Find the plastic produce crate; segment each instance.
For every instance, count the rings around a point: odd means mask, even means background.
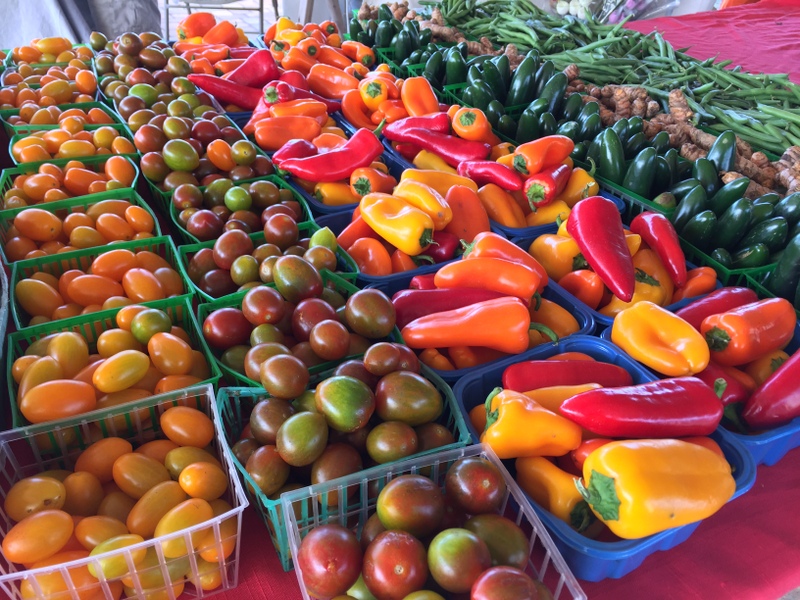
[[[8,117],[19,115],[20,108],[0,110],[0,119],[9,138],[18,134],[25,134],[34,131],[59,129],[59,124],[29,124],[13,125],[8,122]],[[87,103],[74,103],[58,105],[59,109],[63,111],[74,108],[82,109],[86,112],[93,108],[98,108],[108,115],[114,123],[97,125],[91,124],[87,124],[84,128],[89,131],[93,131],[105,125],[122,125],[127,131],[127,126],[119,115],[102,102],[89,102]]]
[[[156,199],[155,193],[161,194],[156,198],[162,202],[166,202],[166,204],[162,204],[162,208],[169,212],[173,227],[173,233],[176,233],[185,244],[198,244],[203,242],[187,231],[180,223],[178,218],[180,211],[176,208],[172,202],[172,191],[167,194],[156,189],[150,181],[147,181]],[[291,191],[295,200],[300,204],[303,214],[303,218],[298,222],[298,226],[313,222],[313,218],[309,207],[305,199],[294,186],[289,185],[285,180],[276,175],[271,175],[267,176],[261,176],[241,181],[235,182],[235,185],[252,183],[256,181],[267,181],[271,182],[281,189],[286,189]],[[200,186],[200,191],[204,193],[208,186]]]
[[[11,287],[15,288],[18,283],[38,272],[43,272],[59,277],[65,272],[72,269],[79,269],[88,273],[93,260],[106,252],[119,249],[126,249],[134,252],[147,250],[155,253],[163,258],[182,276],[184,291],[178,298],[192,299],[193,287],[183,275],[177,251],[170,237],[164,236],[137,240],[127,241],[50,256],[19,261],[12,265]],[[28,328],[30,319],[14,296],[11,303],[14,322],[17,330]],[[141,305],[150,306],[154,302],[142,302]],[[110,311],[101,311],[93,314],[99,315]]]
[[[12,427],[26,427],[28,423],[19,411],[17,393],[17,386],[10,373],[15,360],[24,355],[29,346],[35,341],[51,334],[73,331],[83,336],[88,342],[90,353],[96,352],[96,340],[103,331],[115,327],[115,318],[120,309],[114,309],[71,318],[27,328],[9,335],[5,375],[11,409]],[[192,304],[185,296],[152,302],[148,305],[152,308],[157,308],[167,313],[171,318],[173,325],[181,326],[189,336],[192,348],[201,352],[206,359],[210,372],[210,377],[201,383],[208,383],[216,385],[221,375],[200,331],[195,324]]]
[[[711,267],[717,272],[719,280],[726,286],[745,285],[746,275],[751,275],[756,276],[774,268],[774,264],[755,268],[731,269],[727,268],[682,238],[681,237],[680,242],[686,256],[687,260],[698,265]]]
[[[659,550],[667,550],[685,541],[698,526],[699,522],[663,531],[641,539],[612,541],[599,541],[587,538],[528,498],[529,502],[554,538],[556,546],[577,578],[589,581],[598,581],[608,578],[619,578],[634,570],[650,555]],[[554,345],[532,351],[525,359],[545,359],[558,353],[574,351],[588,354],[597,360],[608,362],[621,366],[630,372],[636,384],[652,381],[655,377],[612,344],[603,340],[582,336],[573,336]],[[493,367],[477,370],[460,380],[454,388],[460,408],[465,413],[484,401],[493,388],[500,385],[502,373],[507,366],[519,362],[519,358],[506,359]],[[719,443],[733,469],[736,488],[733,498],[740,496],[751,488],[755,481],[755,464],[748,452],[735,436],[719,427],[711,437]],[[472,438],[478,440],[478,434],[469,422]],[[514,461],[506,461],[513,467]]]
[[[751,289],[756,292],[759,298],[771,298],[776,296],[773,292],[765,287],[764,282],[766,276],[774,270],[775,265],[770,265],[753,271],[746,276],[743,285]],[[794,308],[800,322],[800,309],[797,305]]]
[[[244,486],[253,505],[269,531],[270,537],[277,551],[283,567],[287,571],[291,569],[291,557],[285,525],[281,509],[281,498],[269,498],[260,490],[241,463],[234,456],[233,461],[240,475],[244,480]],[[217,397],[218,407],[221,415],[227,443],[230,447],[238,440],[254,406],[269,395],[262,389],[229,387],[221,390]],[[459,448],[469,444],[470,436],[464,418],[457,406],[452,391],[448,385],[423,365],[420,373],[437,388],[444,400],[444,410],[436,422],[443,425],[453,434],[456,441],[451,444],[414,455],[420,457],[433,454],[438,451]],[[338,478],[330,483],[342,481]],[[399,463],[388,463],[389,466]]]
[[[389,66],[391,73],[397,77],[404,78],[408,76],[408,74],[405,69],[399,65],[394,61],[395,53],[395,48],[374,48],[377,61],[380,63],[386,64]]]
[[[5,301],[6,302],[0,302],[0,340],[5,340],[7,326],[9,318],[9,302]],[[5,269],[0,265],[0,298],[6,299],[10,298],[8,278]],[[3,357],[3,352],[5,348],[5,343],[0,343],[0,361]]]
[[[228,296],[208,302],[199,304],[196,314],[196,326],[201,332],[204,320],[214,311],[223,308],[233,307],[241,309],[242,300],[248,291],[244,290]],[[240,373],[223,363],[215,354],[211,352],[211,357],[225,378],[232,383],[246,387],[261,387],[260,382],[250,379],[244,374]],[[357,292],[359,288],[336,274],[323,270],[321,274],[324,285],[333,289],[346,298]],[[326,362],[308,369],[313,379],[319,374],[332,369],[338,364],[347,360],[362,355],[352,355],[337,361]],[[402,339],[396,327],[389,337],[390,341],[402,343]],[[271,283],[268,287],[275,287]]]
[[[53,202],[45,203],[35,206],[64,217],[72,212],[85,212],[88,207],[105,200],[114,199],[125,199],[133,205],[143,208],[150,214],[154,221],[154,236],[161,236],[161,229],[158,220],[150,207],[135,190],[131,189],[117,190]],[[5,243],[8,239],[8,233],[17,214],[29,207],[21,207],[0,212],[0,256],[5,264],[11,264],[3,250]],[[64,257],[64,253],[58,255]]]
[[[161,544],[168,539],[183,539],[188,547],[192,547],[191,534],[201,531],[213,531],[216,543],[221,544],[230,538],[223,538],[222,522],[232,519],[237,523],[235,548],[228,558],[221,562],[222,585],[214,591],[203,591],[187,582],[183,597],[206,597],[237,586],[239,567],[242,513],[249,504],[225,446],[223,428],[211,385],[203,385],[144,399],[133,403],[56,422],[0,433],[0,496],[5,499],[12,485],[21,479],[51,469],[71,468],[80,452],[99,438],[119,436],[137,445],[155,439],[166,439],[159,427],[159,416],[173,406],[184,405],[199,409],[213,420],[216,434],[210,448],[222,465],[228,481],[228,490],[223,498],[232,506],[231,510],[206,522],[167,536],[151,539],[133,546],[69,563],[69,570],[62,565],[29,570],[0,558],[0,589],[5,598],[46,598],[38,588],[35,577],[60,575],[67,584],[64,589],[83,597],[89,590],[78,588],[82,580],[72,578],[70,572],[76,567],[92,565],[99,571],[98,559],[116,556],[124,557],[132,565],[132,551],[154,548],[159,559],[158,566],[152,567],[162,573],[177,560],[188,561],[189,577],[197,577],[200,556],[193,551],[184,558],[170,559],[164,557]],[[91,598],[116,598],[109,586],[112,581],[102,578]],[[172,599],[172,586],[168,585],[147,592]],[[25,580],[31,581],[35,596],[23,596],[20,587]],[[133,577],[137,594],[132,597],[145,598],[139,574]],[[0,531],[4,536],[12,525],[4,510]],[[67,591],[59,596],[72,597]]]
[[[177,249],[180,256],[180,267],[187,283],[202,301],[212,302],[218,299],[207,294],[188,278],[188,266],[192,255],[204,248],[214,248],[215,239],[201,243],[181,246]],[[336,275],[348,281],[355,281],[358,273],[358,268],[354,260],[345,252],[341,248],[337,248],[336,254],[337,258],[337,268]],[[321,228],[311,221],[299,224],[300,237],[309,237]],[[255,248],[265,243],[264,231],[249,234]]]
[[[524,495],[502,463],[488,446],[474,445],[465,448],[441,451],[421,457],[409,459],[390,465],[379,466],[345,477],[287,493],[282,496],[283,513],[288,515],[287,526],[292,557],[296,564],[301,539],[315,527],[326,524],[338,524],[352,527],[359,535],[371,512],[375,510],[378,492],[395,477],[406,474],[423,472],[442,488],[447,470],[457,460],[463,457],[480,456],[493,463],[503,475],[507,488],[507,492],[498,512],[518,525],[529,538],[529,560],[525,572],[544,583],[555,600],[583,599],[587,597],[579,585],[540,519],[527,503]],[[307,600],[311,598],[304,584],[303,571],[297,567],[296,572],[303,597]],[[333,492],[338,493],[339,505],[328,508],[327,495]],[[354,491],[350,499],[342,492],[347,488]]]

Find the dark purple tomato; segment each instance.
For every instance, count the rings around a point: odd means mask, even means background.
[[[427,423],[415,428],[419,443],[419,453],[455,443],[455,439],[452,432],[446,426],[436,423]]]
[[[267,243],[271,243],[277,245],[281,250],[285,250],[297,242],[299,236],[299,232],[296,220],[292,216],[284,214],[274,214],[267,219],[263,227],[264,236]]]
[[[288,399],[295,398],[304,392],[310,379],[308,368],[301,360],[292,355],[279,354],[268,359],[261,365],[260,376],[262,385],[271,396]]]
[[[362,529],[361,536],[361,548],[365,551],[376,537],[380,534],[386,531],[386,529],[381,522],[376,512],[370,516]]]
[[[370,340],[356,333],[350,333],[350,342],[348,350],[348,355],[352,355],[365,354],[371,345]],[[337,312],[337,317],[340,316]]]
[[[358,291],[348,298],[345,308],[345,320],[351,330],[370,339],[378,339],[388,336],[394,327],[396,318],[395,311],[390,299],[380,290],[370,288]]]
[[[432,421],[441,415],[443,408],[443,402],[442,397],[436,387],[421,375],[408,371],[395,371],[383,377],[376,388],[376,413],[384,420],[391,420],[402,421],[413,427]]]
[[[327,524],[312,529],[301,542],[297,555],[297,566],[302,573],[304,583],[309,594],[314,597],[328,598],[345,593],[356,581],[361,573],[362,563],[362,551],[358,540],[352,532],[344,527],[334,524]]]
[[[290,468],[280,456],[275,445],[264,445],[253,452],[246,463],[245,468],[261,491],[268,496],[274,493],[284,485],[290,474]]]
[[[272,257],[278,257],[282,256],[282,253],[278,247],[273,244],[268,244],[264,243],[256,247],[253,252],[253,255],[260,263],[267,258]]]
[[[363,361],[365,368],[372,374],[379,377],[382,377],[397,370],[399,366],[401,355],[398,344],[387,342],[379,342],[369,347],[364,354]]]
[[[428,573],[426,550],[422,543],[409,533],[401,531],[386,531],[379,534],[365,551],[362,570],[365,583],[374,596],[387,600],[403,600],[409,593],[423,589]]]
[[[252,200],[254,209],[263,210],[269,206],[280,203],[280,196],[278,188],[274,183],[267,181],[257,181],[249,184],[249,190]]]
[[[316,355],[327,361],[338,360],[344,358],[347,354],[349,346],[349,334],[345,326],[335,319],[329,319],[317,323],[310,332],[309,339],[310,346]]]
[[[487,544],[492,560],[492,566],[507,566],[524,569],[528,562],[529,552],[529,539],[519,527],[511,520],[498,514],[488,513],[473,516],[464,524],[464,528],[474,533]]]
[[[274,215],[281,214],[287,215],[294,218],[294,212],[290,208],[280,204],[274,204],[276,205],[271,205],[264,209],[261,214],[261,219],[263,224],[266,224],[269,218]]]
[[[259,279],[264,283],[274,283],[274,266],[277,260],[281,256],[269,256],[260,262],[259,269]]]
[[[409,474],[397,477],[388,483],[381,491],[377,500],[376,509],[382,524],[388,529],[397,529],[406,531],[418,538],[426,537],[438,529],[444,512],[444,499],[440,489],[428,478],[421,475]]]
[[[420,373],[420,362],[415,352],[410,348],[402,344],[397,344],[401,357],[398,367],[398,370],[409,371],[416,373]]]
[[[495,566],[485,571],[474,583],[471,589],[471,600],[540,600],[539,588],[531,577],[519,569],[511,567]]]
[[[223,227],[224,231],[230,231],[234,230],[241,231],[247,234],[252,233],[251,229],[245,222],[235,219],[229,218],[225,223]]]
[[[297,303],[307,298],[319,297],[322,293],[323,285],[319,272],[309,263],[300,257],[292,256],[283,256],[276,260],[272,272],[275,285],[283,297],[290,302]]]
[[[446,494],[467,513],[473,515],[488,513],[497,513],[506,493],[506,485],[501,472],[489,461],[482,457],[465,457],[453,463],[445,476],[445,486]]]
[[[162,184],[163,190],[168,191],[173,190],[184,184],[199,185],[199,181],[197,179],[192,173],[181,171],[174,171],[167,174]]]
[[[238,287],[230,276],[230,271],[222,269],[215,268],[203,275],[198,285],[200,289],[211,297],[218,298],[236,292]]]
[[[258,155],[250,166],[253,170],[256,176],[260,177],[273,174],[274,172],[274,167],[270,159],[264,156]]]
[[[436,582],[447,591],[453,593],[464,593],[469,592],[475,582],[483,572],[491,566],[491,557],[487,546],[479,537],[470,531],[460,528],[451,528],[438,533],[431,542],[428,549],[428,566],[431,574]]]
[[[213,247],[214,259],[220,269],[230,269],[235,259],[241,256],[248,255],[253,251],[254,247],[253,242],[245,232],[236,230],[230,230],[223,233],[215,242]]]
[[[151,152],[160,152],[169,139],[160,128],[148,123],[140,127],[134,135],[134,144],[139,152],[143,154]]]
[[[316,366],[323,364],[325,361],[314,352],[309,342],[305,341],[306,342],[299,342],[292,346],[291,349],[292,354],[301,360],[309,369]]]
[[[242,311],[244,315],[253,325],[270,324],[278,323],[284,317],[286,308],[284,301],[279,292],[273,288],[262,286],[249,290],[242,299]]]
[[[301,246],[295,244],[290,246],[283,251],[283,254],[286,256],[292,255],[293,256],[303,257],[305,253],[305,249]]]
[[[245,465],[250,457],[261,445],[253,438],[246,438],[238,441],[233,445],[231,449],[235,457],[241,465]]]
[[[308,341],[312,329],[320,322],[337,318],[334,309],[324,301],[318,298],[308,298],[299,302],[292,315],[292,333],[296,340],[301,341]]]
[[[368,372],[365,367],[362,360],[358,359],[353,359],[344,362],[337,366],[333,374],[334,375],[347,375],[363,381],[369,388],[374,390],[379,380],[379,378]]]
[[[211,248],[203,248],[196,252],[189,261],[187,272],[191,281],[197,284],[205,273],[217,268],[213,258],[213,252]]]
[[[249,166],[243,165],[238,165],[228,172],[228,176],[232,181],[237,182],[246,180],[255,177],[255,173],[253,169]]]
[[[187,231],[192,235],[202,241],[206,241],[218,238],[222,232],[224,223],[216,214],[209,210],[202,209],[196,212],[189,219],[186,226]]]
[[[249,420],[251,434],[256,441],[263,445],[274,445],[276,440],[278,431],[285,421],[295,413],[295,411],[290,403],[286,400],[278,398],[270,397],[259,401],[253,408]]]
[[[418,441],[415,431],[407,424],[397,421],[388,421],[376,425],[370,432],[367,438],[366,445],[368,455],[378,464],[383,464],[403,459],[418,452]]]
[[[363,469],[363,462],[358,451],[350,445],[345,443],[334,443],[327,446],[322,453],[314,462],[311,469],[311,483],[315,484],[327,481],[355,473]],[[339,491],[331,488],[319,501],[330,507],[337,506],[339,501]],[[347,497],[351,498],[358,492],[358,484],[347,488]]]
[[[222,205],[218,205],[211,208],[212,213],[213,212],[224,222],[229,218],[232,213],[226,206]]]
[[[196,121],[192,128],[191,136],[199,141],[200,141],[203,146],[206,146],[213,141],[221,137],[219,127],[214,123],[212,121],[203,119]]]
[[[148,152],[143,155],[140,161],[141,171],[147,178],[156,183],[160,183],[166,178],[170,171],[159,152]]]
[[[241,221],[247,225],[251,232],[258,231],[261,227],[260,219],[256,214],[248,210],[237,210],[230,215],[230,219],[233,219]]]
[[[289,349],[281,343],[266,342],[264,343],[259,343],[251,347],[244,356],[244,371],[246,376],[250,379],[256,381],[260,381],[261,364],[268,359],[279,354],[290,354]]]
[[[330,249],[324,246],[316,246],[307,250],[303,253],[302,257],[309,262],[318,270],[327,269],[331,271],[336,271],[337,263],[337,258],[335,253]]]
[[[224,350],[233,346],[247,344],[252,327],[239,309],[229,307],[215,310],[205,318],[203,325],[203,335],[210,346],[216,349]]]
[[[182,210],[188,208],[202,208],[203,198],[202,193],[198,187],[190,184],[183,184],[174,190],[172,201],[177,210]]]
[[[178,223],[185,229],[189,219],[195,213],[200,209],[194,208],[188,208],[180,211],[177,217]]]

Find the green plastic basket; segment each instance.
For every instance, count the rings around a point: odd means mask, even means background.
[[[687,261],[699,266],[707,266],[713,268],[717,273],[719,279],[724,286],[732,286],[745,285],[747,276],[750,275],[756,277],[762,276],[774,268],[774,264],[766,265],[754,268],[736,269],[728,269],[705,253],[700,250],[682,238],[680,238],[680,243],[686,257]]]
[[[12,189],[14,179],[19,175],[37,173],[40,165],[36,163],[28,163],[12,168],[4,169],[0,175],[0,194],[4,194]],[[103,169],[106,162],[111,156],[109,155],[101,155],[80,159],[86,168],[99,172]],[[120,190],[131,189],[136,189],[140,171],[138,165],[138,155],[122,155],[134,168],[135,172],[135,176],[130,188],[120,188]],[[63,167],[73,159],[55,159],[47,162],[56,166]],[[104,192],[91,195],[107,194],[111,192]],[[46,204],[43,204],[36,207],[44,207]],[[51,204],[47,202],[47,207]]]
[[[139,240],[121,242],[99,247],[86,249],[44,257],[20,261],[13,264],[10,285],[12,290],[23,279],[31,277],[34,273],[41,272],[47,273],[58,277],[68,270],[79,269],[88,272],[93,260],[104,253],[119,249],[126,249],[134,252],[146,250],[156,253],[167,261],[183,278],[184,292],[178,298],[186,298],[191,300],[194,294],[192,285],[185,277],[181,268],[177,250],[171,238],[167,236],[162,236]],[[15,297],[12,297],[11,308],[14,321],[17,330],[22,330],[28,327],[29,318]],[[153,302],[141,302],[142,305],[149,306]],[[102,311],[99,316],[108,311]]]
[[[776,297],[776,294],[771,291],[764,286],[763,282],[767,274],[771,273],[774,269],[776,265],[771,265],[758,269],[754,269],[753,272],[746,275],[743,285],[756,292],[760,299],[771,298]],[[795,305],[795,311],[800,322],[800,309]],[[795,299],[792,298],[786,298],[791,302]]]
[[[273,544],[277,551],[285,571],[291,569],[291,557],[288,539],[282,515],[280,497],[270,498],[260,490],[242,464],[234,456],[233,461],[243,480],[245,489],[252,503],[268,530]],[[268,397],[267,393],[262,389],[230,387],[222,389],[217,396],[217,406],[221,414],[226,442],[231,446],[238,441],[254,407],[259,401]],[[443,380],[424,365],[421,365],[421,374],[433,384],[443,397],[444,411],[436,421],[445,426],[453,435],[456,441],[448,445],[418,453],[407,458],[419,457],[446,450],[461,448],[470,443],[470,434],[463,416],[459,410],[453,392]],[[335,480],[327,483],[335,484]]]
[[[197,285],[188,278],[188,266],[192,255],[204,248],[214,248],[215,239],[200,243],[180,246],[178,249],[180,265],[185,280],[191,287],[202,302],[212,302],[219,300],[202,291]],[[354,282],[358,274],[358,267],[352,257],[342,249],[337,247],[337,268],[336,275],[347,281]],[[309,237],[321,228],[313,222],[309,221],[298,225],[301,237]],[[265,243],[265,237],[263,231],[248,234],[255,247]]]
[[[306,201],[296,190],[280,177],[275,175],[268,176],[262,176],[237,182],[235,185],[250,183],[257,181],[268,181],[274,183],[277,187],[290,190],[294,198],[300,205],[304,216],[297,226],[313,221],[310,209]],[[173,232],[177,234],[185,244],[198,244],[203,242],[188,232],[180,223],[178,219],[179,212],[170,199],[173,192],[169,192],[169,198],[163,207],[169,214],[172,222]],[[204,193],[206,186],[198,188]],[[151,187],[151,192],[153,189],[152,183],[148,182]],[[165,193],[161,192],[162,196],[166,197]]]
[[[406,69],[398,64],[394,60],[395,52],[395,48],[375,48],[376,57],[379,63],[387,64],[390,68],[391,73],[397,77],[404,78],[408,76]]]
[[[96,339],[102,332],[116,327],[115,318],[120,309],[113,309],[62,320],[54,323],[47,323],[16,332],[10,336],[6,364],[6,375],[13,427],[22,427],[29,424],[18,409],[17,386],[10,372],[15,360],[24,355],[29,346],[35,341],[49,335],[64,332],[76,332],[83,336],[88,342],[90,353],[96,352]],[[217,366],[199,329],[193,316],[194,309],[189,299],[185,297],[178,297],[153,302],[148,306],[162,310],[170,316],[174,325],[182,327],[189,336],[192,348],[201,352],[205,357],[211,374],[209,378],[200,383],[210,383],[216,386],[221,376],[221,372]]]
[[[205,303],[199,304],[196,315],[198,328],[202,330],[202,325],[206,317],[215,310],[223,308],[241,308],[242,301],[248,290],[244,290],[228,296]],[[323,270],[321,274],[324,285],[333,289],[346,298],[355,293],[360,289],[352,283],[329,271]],[[236,385],[260,387],[260,382],[255,381],[227,366],[212,352],[212,356],[226,380]],[[309,368],[312,379],[319,374],[332,369],[337,365],[347,360],[360,357],[362,355],[350,355],[338,361],[331,361]],[[403,344],[399,330],[395,327],[387,340]],[[275,287],[273,283],[268,287]]]
[[[9,137],[19,134],[26,134],[33,131],[49,130],[58,129],[60,125],[56,124],[47,125],[41,124],[31,124],[13,125],[8,122],[8,118],[19,115],[20,108],[0,110],[0,119],[6,132]],[[113,123],[109,124],[86,125],[85,130],[92,131],[107,125],[122,125],[127,131],[127,126],[122,120],[120,116],[101,102],[89,102],[85,103],[75,103],[59,105],[59,108],[64,111],[74,108],[78,108],[87,111],[93,108],[98,108],[104,112],[112,118]]]
[[[60,215],[65,216],[72,212],[85,212],[90,206],[105,200],[114,199],[126,200],[133,205],[143,208],[150,214],[154,221],[154,237],[162,234],[158,220],[152,210],[135,190],[131,189],[100,193],[76,198],[43,204],[36,207]],[[11,265],[3,249],[8,237],[8,232],[17,214],[30,207],[19,208],[0,211],[0,257],[5,265]],[[68,256],[72,254],[63,253],[58,256]]]

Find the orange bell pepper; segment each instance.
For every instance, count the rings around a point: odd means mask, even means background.
[[[321,46],[319,42],[312,37],[307,37],[299,42],[296,46],[311,57],[315,58],[317,61],[318,54]]]
[[[461,288],[468,287],[492,290],[528,301],[537,293],[541,280],[540,275],[531,268],[521,264],[498,258],[488,258],[482,257],[468,260],[459,260],[442,265],[435,275],[434,282],[437,288]]]
[[[445,226],[444,231],[455,235],[468,243],[472,242],[478,234],[490,231],[490,224],[488,215],[480,200],[476,191],[463,185],[453,185],[447,191],[445,199],[447,203],[452,209],[453,217],[450,222]]]
[[[410,116],[423,116],[439,112],[439,102],[431,85],[425,77],[410,77],[404,81],[401,91],[401,98],[407,111]]]
[[[375,54],[372,48],[356,41],[349,40],[343,42],[341,45],[341,49],[344,55],[350,60],[361,64],[367,67],[371,67],[375,62]]]
[[[342,146],[347,141],[345,137],[335,134],[336,133],[323,132],[312,140],[312,142],[320,152],[326,152]]]
[[[345,73],[349,74],[359,80],[359,81],[365,79],[367,74],[369,71],[368,69],[359,63],[353,63],[344,69]]]
[[[524,250],[503,236],[496,233],[487,231],[477,234],[471,244],[465,249],[462,260],[471,260],[479,258],[498,258],[521,264],[535,271],[540,277],[539,292],[548,284],[548,276],[546,270],[537,260]]]
[[[348,91],[358,89],[358,80],[354,77],[345,73],[340,69],[329,65],[318,63],[311,67],[307,77],[310,90],[328,99],[342,100]]]
[[[380,123],[380,120],[376,125],[371,118],[368,108],[363,101],[363,97],[359,90],[355,89],[351,89],[346,92],[341,101],[341,111],[345,118],[354,126],[359,129],[367,129],[374,131]]]
[[[716,288],[717,278],[716,271],[710,267],[698,267],[687,272],[687,280],[685,285],[679,288],[676,288],[672,296],[670,303],[675,303],[686,298],[690,298],[711,292]]]
[[[321,45],[317,54],[315,57],[319,62],[342,70],[351,65],[353,61],[348,58],[340,51],[336,48],[326,45]]]
[[[782,350],[777,350],[767,354],[749,364],[745,368],[745,373],[754,379],[756,384],[760,386],[785,362],[790,358],[788,354]]]
[[[377,109],[384,114],[387,123],[391,123],[409,116],[401,100],[384,100]]]
[[[351,175],[349,184],[354,195],[361,197],[372,192],[391,193],[397,184],[396,179],[390,175],[371,167],[357,168]]]
[[[220,75],[220,76],[230,72],[234,70],[244,63],[246,59],[227,59],[216,62],[214,65],[215,74]]]
[[[280,149],[284,144],[293,139],[302,139],[310,141],[320,135],[321,129],[319,122],[313,117],[294,115],[262,119],[257,122],[255,128],[255,136],[257,144],[264,150],[273,151]]]
[[[326,36],[326,44],[334,48],[338,48],[342,45],[342,40],[340,34],[336,33]]]
[[[522,228],[526,226],[525,217],[521,208],[510,194],[495,184],[489,183],[478,190],[478,195],[486,211],[490,218],[505,227]]]
[[[558,135],[552,135],[522,144],[515,149],[513,165],[521,174],[528,176],[538,173],[544,168],[562,163],[570,154],[574,148],[574,143],[569,137]]]
[[[359,238],[354,244],[349,247],[347,251],[356,263],[361,274],[372,276],[386,276],[392,274],[392,264],[390,255],[381,242],[373,238]]]
[[[184,40],[196,37],[204,37],[216,24],[216,20],[213,14],[206,12],[197,12],[189,15],[179,23],[177,30],[179,40]]]
[[[234,46],[238,44],[239,35],[234,25],[228,21],[221,21],[214,26],[203,35],[203,42],[209,44],[224,44],[230,46]]]
[[[374,78],[367,80],[362,80],[359,84],[358,89],[364,104],[369,111],[375,111],[380,110],[380,106],[384,101],[388,100],[388,86],[386,81],[379,78]]]
[[[271,25],[267,30],[262,38],[265,46],[269,47],[275,38],[277,31],[277,22]]]
[[[392,273],[400,273],[416,269],[418,266],[411,257],[399,249],[395,249],[391,256]]]
[[[334,34],[338,34],[339,32],[338,28],[335,22],[331,20],[326,20],[321,23],[319,28],[325,36],[329,36]]]
[[[604,286],[601,277],[594,272],[587,269],[579,269],[566,274],[558,282],[559,285],[593,310],[596,310],[603,298]]]
[[[311,117],[319,122],[321,128],[328,118],[327,108],[324,103],[311,99],[299,99],[273,104],[269,109],[270,117],[281,117],[295,115]]]
[[[207,58],[201,58],[190,61],[190,67],[193,73],[198,74],[207,74],[212,75],[216,74],[214,66],[211,63]]]
[[[515,149],[514,145],[507,142],[500,142],[502,143],[493,146],[489,159],[496,161],[502,157],[508,156],[512,156],[513,161],[513,153]]]
[[[360,200],[360,196],[355,195],[348,184],[343,182],[325,182],[323,183],[317,183],[314,188],[314,195],[318,201],[327,206],[335,206],[354,205]]]
[[[454,133],[463,139],[488,143],[493,146],[498,144],[502,141],[493,133],[491,125],[483,112],[479,109],[463,107],[456,112],[452,118],[452,126]]]

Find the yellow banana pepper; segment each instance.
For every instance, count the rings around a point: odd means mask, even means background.
[[[643,301],[619,312],[612,323],[611,341],[636,360],[657,372],[670,377],[678,377],[696,374],[704,370],[710,361],[710,352],[704,337],[691,325],[680,317],[649,301]]]
[[[429,185],[417,181],[406,179],[397,184],[393,191],[393,195],[404,200],[427,214],[432,218],[435,230],[441,230],[449,224],[453,217],[452,209],[447,203],[442,195]]]
[[[404,200],[388,194],[378,193],[370,193],[361,198],[359,206],[362,219],[377,233],[387,241],[410,256],[416,256],[423,252],[431,243],[434,226],[432,218],[425,212],[411,205]]]
[[[656,252],[649,249],[642,249],[633,256],[633,263],[636,271],[634,294],[630,302],[624,302],[614,295],[610,303],[598,310],[601,314],[612,317],[621,311],[641,301],[651,301],[661,306],[665,306],[671,302],[674,286],[673,282]]]
[[[457,174],[457,170],[445,162],[441,157],[434,153],[424,150],[422,150],[417,153],[412,162],[418,169],[442,171],[453,174]]]
[[[339,206],[358,203],[360,200],[360,196],[354,194],[349,183],[335,182],[317,183],[314,189],[314,196],[323,204],[330,206]]]
[[[596,383],[587,383],[587,384],[551,386],[525,392],[524,395],[532,399],[545,408],[553,412],[558,414],[561,406],[566,399],[583,392],[601,388],[601,385]]]
[[[587,520],[590,515],[585,502],[575,483],[580,478],[561,469],[546,458],[540,457],[523,457],[515,460],[516,480],[520,487],[538,504],[543,508],[580,531],[587,525]]]
[[[563,192],[556,198],[556,202],[563,201],[570,209],[579,201],[588,197],[597,195],[599,192],[599,186],[592,175],[583,168],[575,168],[572,172],[569,180]]]
[[[472,179],[455,174],[439,171],[427,169],[407,169],[403,171],[400,181],[413,180],[428,185],[437,191],[442,197],[446,197],[448,191],[452,186],[461,185],[468,187],[477,193],[479,187]]]
[[[481,442],[487,443],[501,459],[517,458],[528,456],[561,456],[578,447],[581,442],[581,428],[575,423],[548,410],[521,393],[497,388],[487,397],[486,403],[487,425],[481,437]]]
[[[536,211],[530,212],[525,218],[527,227],[545,225],[557,222],[559,218],[564,221],[568,216],[570,212],[570,208],[563,200],[557,200],[552,203],[544,206],[538,207]]]
[[[732,497],[736,487],[729,464],[722,456],[700,445],[672,439],[618,440],[604,445],[588,455],[583,467],[584,488],[582,492],[593,512],[618,536],[625,539],[637,539],[675,527],[699,521],[712,515]]]

